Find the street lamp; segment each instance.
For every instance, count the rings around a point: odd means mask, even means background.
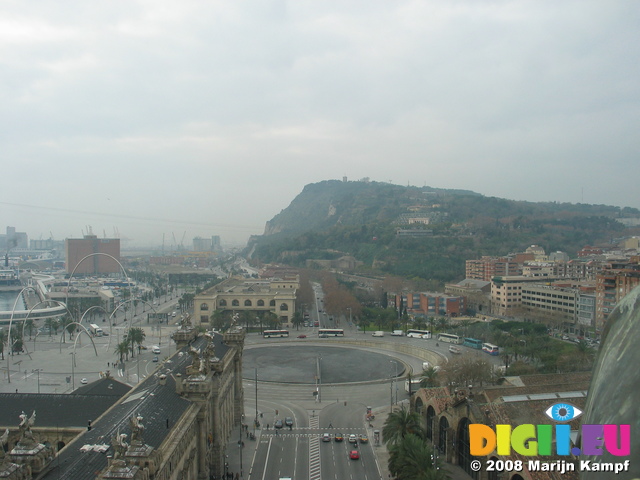
[[[397,369],[398,365],[397,361],[391,360],[390,359],[390,363],[395,364],[395,376],[391,373],[390,395],[390,403],[392,413],[393,411],[393,404],[394,406],[393,397],[393,392],[394,378],[395,380],[396,391],[395,400],[396,405],[397,403],[398,392],[397,381],[398,372]]]
[[[316,382],[317,402],[321,404],[321,362],[322,358],[320,355],[317,359],[317,367]]]
[[[254,436],[255,434],[256,428],[258,424],[258,379],[257,368],[255,368],[255,410],[254,431]]]
[[[34,290],[34,287],[28,286],[21,289],[16,298],[14,302],[10,318],[9,326],[8,331],[7,344],[9,351],[7,357],[7,377],[8,383],[11,383],[10,376],[10,357],[13,350],[13,343],[11,340],[12,324],[18,300],[22,297],[23,293],[27,290],[30,289]]]
[[[72,391],[76,390],[75,389],[75,352],[71,352],[68,354],[72,356]]]
[[[37,373],[37,380],[38,394],[40,394],[40,372],[43,370],[39,368],[37,369],[32,369],[32,374],[33,372]]]
[[[347,307],[347,308],[349,311],[349,325],[351,328],[352,322],[352,309],[351,307]]]

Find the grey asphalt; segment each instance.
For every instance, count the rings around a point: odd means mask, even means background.
[[[360,349],[312,344],[306,345],[281,344],[246,346],[243,355],[243,377],[249,380],[254,380],[253,372],[257,368],[259,372],[259,381],[286,383],[315,384],[318,367],[320,368],[321,382],[325,384],[364,382],[388,379],[392,376],[401,376],[405,369],[405,364],[390,355]]]

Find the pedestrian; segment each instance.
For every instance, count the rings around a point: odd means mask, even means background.
[[[266,424],[266,430],[270,429],[269,428],[269,424]]]
[[[247,430],[246,435],[247,440],[249,437],[249,433]]]

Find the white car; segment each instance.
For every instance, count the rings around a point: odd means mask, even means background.
[[[158,347],[160,346],[153,346],[152,349],[152,353],[155,354],[160,354],[161,352],[160,348]]]
[[[88,379],[86,378],[82,378],[81,380],[81,384],[88,384]]]

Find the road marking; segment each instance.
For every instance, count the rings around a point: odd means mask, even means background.
[[[317,434],[310,434],[309,447],[309,480],[321,480],[320,448],[320,436]],[[309,420],[309,425],[311,429],[319,429],[319,417],[314,415]]]

